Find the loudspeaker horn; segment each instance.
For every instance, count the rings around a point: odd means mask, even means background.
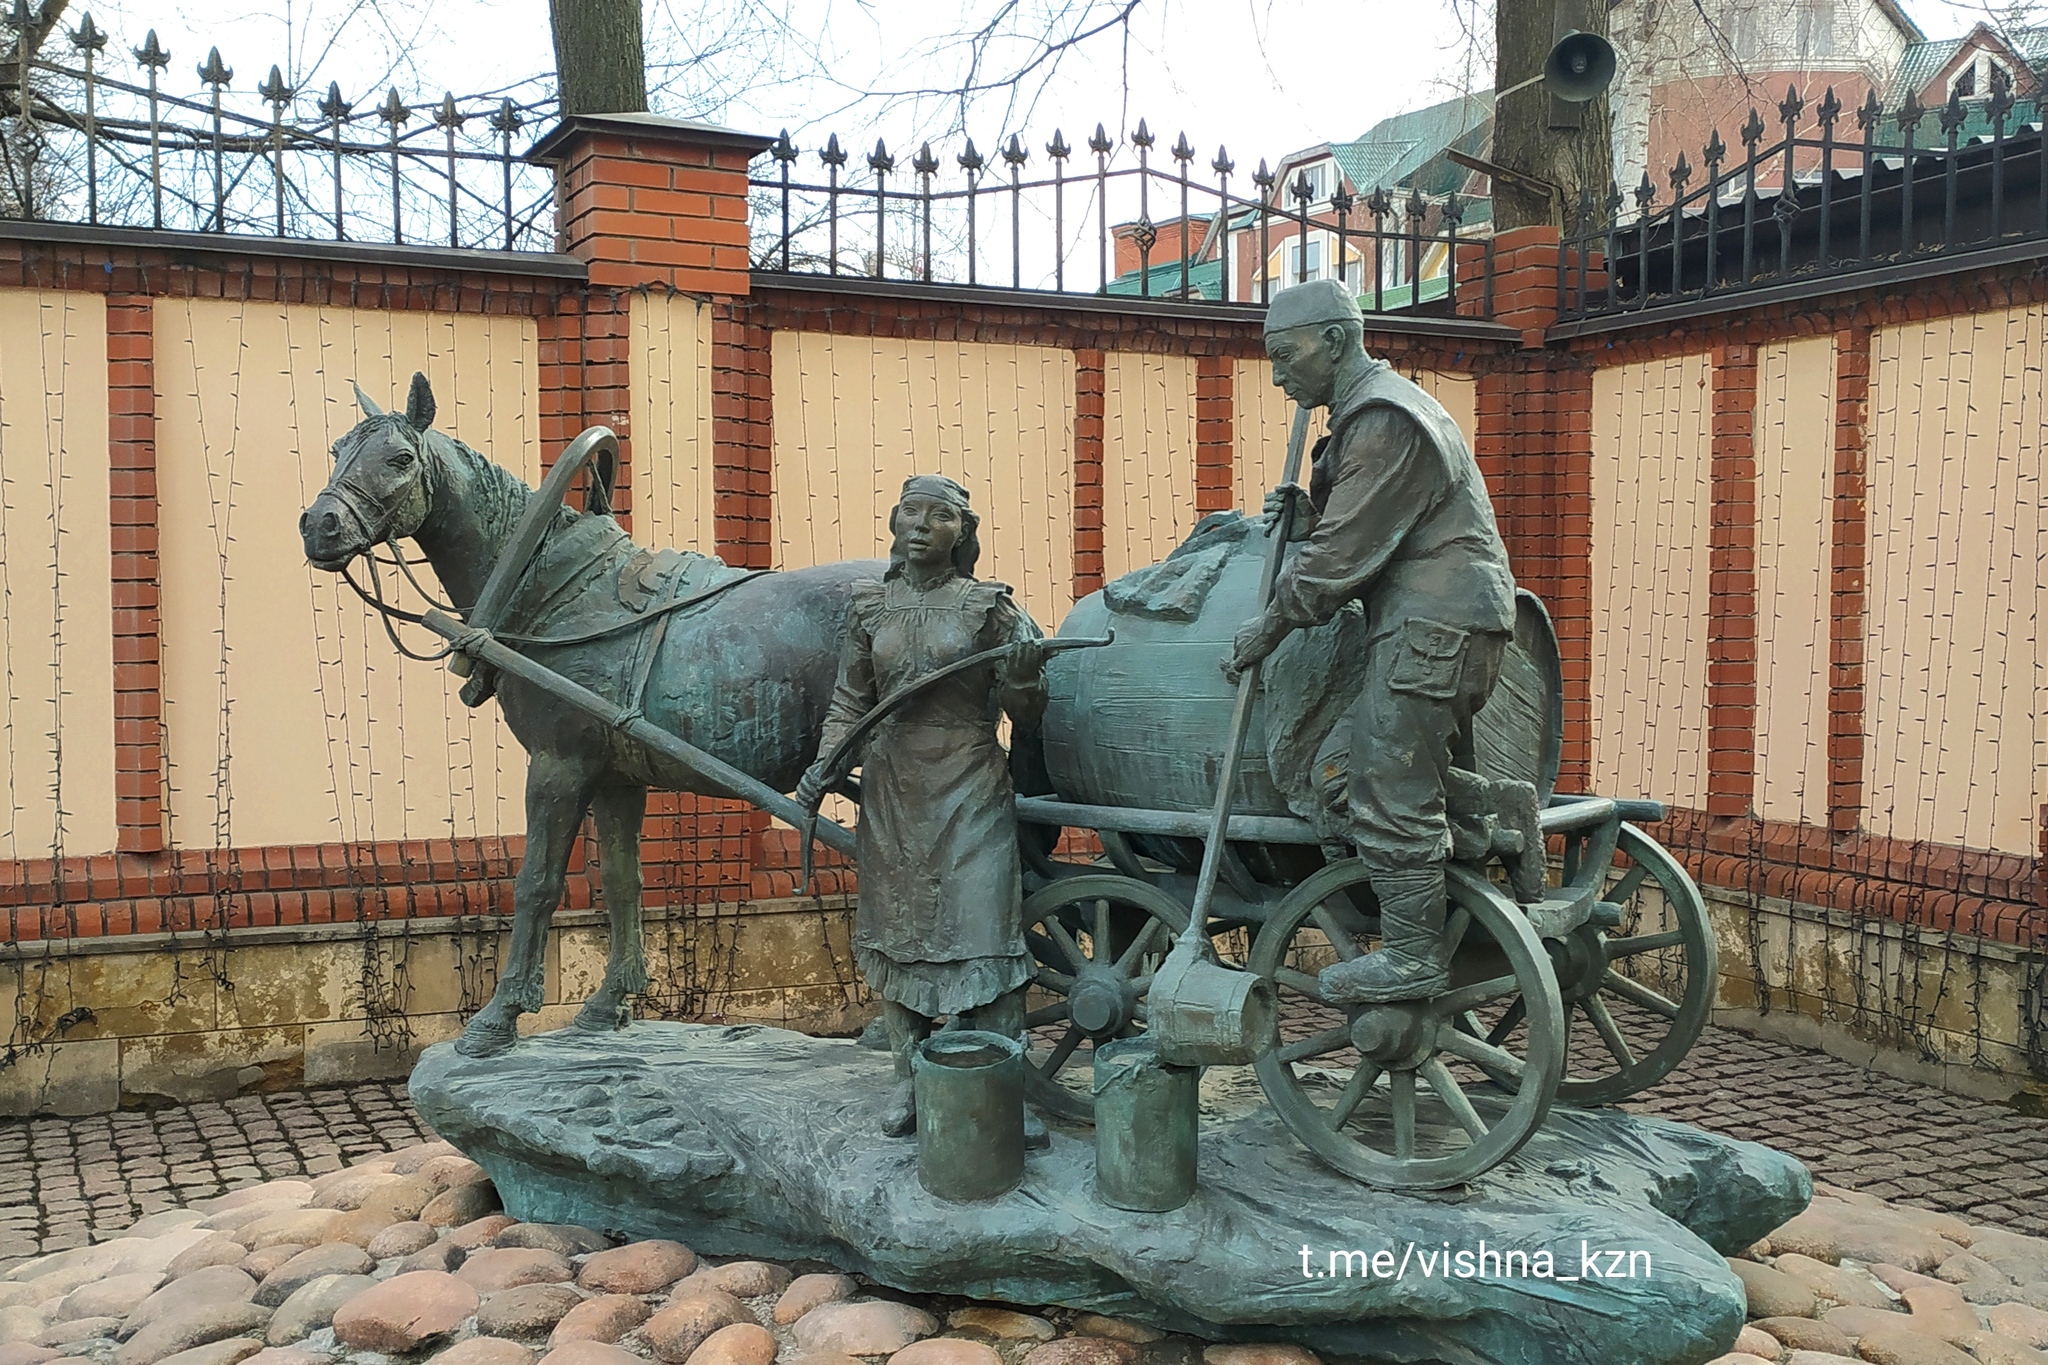
[[[1595,34],[1572,31],[1566,33],[1553,47],[1545,60],[1543,80],[1546,89],[1558,99],[1570,103],[1587,103],[1608,88],[1616,72],[1616,52],[1607,40]]]

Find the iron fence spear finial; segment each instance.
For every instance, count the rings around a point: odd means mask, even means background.
[[[265,80],[257,89],[258,95],[272,106],[271,140],[273,156],[274,207],[274,226],[276,234],[281,237],[285,234],[285,174],[283,158],[283,111],[295,92],[285,83],[279,65],[273,64]]]
[[[109,39],[96,25],[89,11],[83,14],[77,28],[71,32],[70,37],[73,45],[82,51],[97,53],[103,51]]]

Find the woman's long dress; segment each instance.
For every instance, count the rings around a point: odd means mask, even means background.
[[[943,681],[909,700],[870,733],[863,748],[858,836],[858,899],[852,947],[864,977],[880,995],[929,1018],[975,1009],[1028,982],[1033,971],[1021,924],[1022,881],[1008,755],[997,739],[997,723],[1006,703],[1013,714],[1043,706],[1041,681],[1016,689],[996,664]],[[820,750],[828,753],[853,724],[891,690],[973,653],[1041,634],[1003,584],[956,577],[922,591],[895,572],[883,582],[856,588],[838,682]]]

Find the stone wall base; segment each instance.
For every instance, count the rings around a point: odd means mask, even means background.
[[[100,1113],[120,1108],[223,1099],[242,1092],[404,1077],[425,1047],[454,1037],[495,986],[504,920],[481,916],[466,920],[426,920],[35,942],[0,949],[0,1116]],[[649,909],[644,937],[655,987],[647,1009],[707,1021],[764,1022],[824,1035],[856,1032],[874,1012],[850,955],[850,906],[837,899],[771,901],[707,908]],[[530,1032],[566,1024],[602,978],[608,945],[603,913],[559,912],[548,939],[546,1005],[521,1023]]]
[[[2029,1048],[2048,1045],[2048,1008],[2039,991],[2042,956],[1989,940],[1849,915],[1807,904],[1704,888],[1720,951],[1720,975],[1713,1021],[1726,1027],[1819,1050],[1877,1071],[1978,1098],[2010,1100],[2019,1095],[2048,1096],[2048,1075],[2037,1073]]]

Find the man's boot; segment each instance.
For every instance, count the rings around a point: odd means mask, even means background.
[[[1026,988],[1019,987],[972,1011],[967,1022],[970,1027],[1016,1040],[1028,1047],[1024,1034],[1024,1024],[1026,1016]],[[1025,1144],[1028,1149],[1041,1150],[1050,1147],[1050,1136],[1043,1122],[1027,1104],[1024,1111],[1024,1128]]]
[[[1445,877],[1441,862],[1424,868],[1375,873],[1371,883],[1379,901],[1382,948],[1357,958],[1326,968],[1318,981],[1325,1000],[1338,1005],[1387,1003],[1431,998],[1447,989],[1449,982],[1448,957],[1443,940],[1446,911]]]
[[[897,1081],[883,1114],[882,1131],[888,1137],[903,1137],[915,1133],[916,1113],[912,1075],[912,1053],[917,1044],[929,1035],[931,1022],[922,1015],[892,1001],[883,1001],[882,1016],[887,1032]]]

